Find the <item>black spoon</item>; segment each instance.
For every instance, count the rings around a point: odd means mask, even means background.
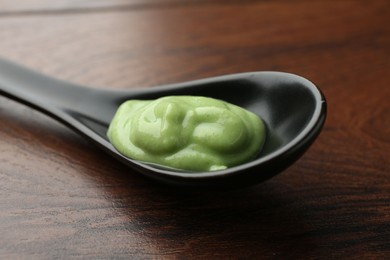
[[[85,87],[51,78],[40,74],[0,58],[0,94],[6,96],[36,109],[58,120],[76,131],[97,145],[109,154],[134,169],[153,179],[172,184],[202,188],[235,187],[255,184],[271,177],[285,169],[302,155],[319,134],[324,123],[326,115],[326,103],[324,97],[314,84],[303,78],[292,74],[277,72],[257,72],[228,75],[190,82],[143,89],[116,90],[100,89]],[[266,123],[268,133],[265,145],[262,152],[258,158],[250,162],[234,167],[219,171],[192,173],[177,170],[129,159],[117,152],[107,139],[106,132],[109,124],[119,105],[123,102],[130,99],[154,99],[170,95],[188,95],[207,96],[227,101],[245,108],[261,116]]]

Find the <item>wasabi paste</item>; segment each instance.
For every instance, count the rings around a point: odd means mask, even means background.
[[[250,161],[258,155],[265,141],[265,127],[261,118],[253,113],[235,105],[219,100],[205,97],[193,96],[169,96],[154,100],[130,100],[123,103],[117,111],[111,123],[107,134],[110,141],[117,150],[125,156],[136,160],[158,164],[178,169],[196,172],[201,171],[211,171],[224,169]]]

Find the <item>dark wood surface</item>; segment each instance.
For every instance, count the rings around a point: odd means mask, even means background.
[[[315,82],[325,94],[328,102],[328,117],[322,133],[316,142],[300,160],[280,175],[264,183],[240,190],[221,192],[189,192],[176,190],[153,182],[119,164],[66,127],[31,109],[0,96],[0,259],[136,258],[147,259],[195,258],[218,259],[235,258],[318,259],[390,259],[390,2],[386,0],[368,1],[266,1],[170,0],[56,1],[40,0],[28,1],[0,0],[0,55],[54,77],[94,87],[122,88],[147,87],[245,71],[272,70],[286,71],[301,75]]]

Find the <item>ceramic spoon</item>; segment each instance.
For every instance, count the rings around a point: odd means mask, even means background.
[[[321,130],[326,116],[326,105],[325,98],[313,83],[297,75],[279,72],[259,72],[235,74],[176,84],[150,88],[121,90],[90,88],[62,81],[45,76],[6,60],[0,59],[0,94],[15,100],[38,110],[54,118],[68,126],[129,167],[129,172],[137,171],[156,180],[171,184],[202,188],[235,187],[255,184],[271,177],[284,170],[301,156],[315,139]],[[120,103],[130,99],[154,99],[168,95],[194,95],[211,97],[227,101],[245,108],[259,115],[266,123],[268,132],[266,142],[262,152],[257,159],[238,166],[218,171],[192,173],[168,168],[161,166],[129,159],[120,154],[109,142],[106,133],[109,124]]]

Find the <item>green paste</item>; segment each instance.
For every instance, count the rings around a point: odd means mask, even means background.
[[[109,140],[118,151],[128,157],[136,160],[164,165],[169,167],[191,171],[207,171],[220,170],[247,162],[255,158],[262,148],[265,138],[265,127],[263,121],[255,114],[240,107],[223,101],[205,97],[191,96],[169,96],[154,100],[132,100],[124,102],[117,111],[109,127],[108,134]]]

